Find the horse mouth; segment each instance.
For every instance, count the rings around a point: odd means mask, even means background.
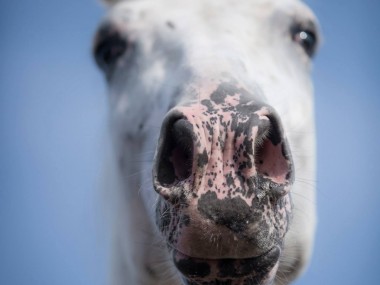
[[[193,258],[182,253],[175,249],[173,249],[173,260],[175,265],[181,274],[183,275],[185,284],[219,284],[218,281],[228,282],[225,284],[272,284],[272,282],[276,272],[281,251],[280,246],[276,246],[259,256],[250,258],[238,259],[230,259],[226,258],[218,259],[209,259]]]

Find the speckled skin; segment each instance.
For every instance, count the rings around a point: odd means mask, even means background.
[[[118,285],[249,285],[280,285],[289,284],[302,273],[311,255],[315,226],[315,143],[312,86],[309,73],[311,64],[310,56],[290,35],[295,27],[318,29],[315,17],[306,6],[296,0],[152,0],[126,1],[108,0],[109,10],[95,38],[95,51],[105,47],[105,51],[118,56],[108,61],[96,60],[104,72],[108,84],[109,120],[111,141],[107,167],[107,184],[113,223],[113,246],[111,284]],[[114,50],[106,50],[109,44]]]
[[[270,284],[262,280],[273,280],[280,253],[291,218],[291,200],[289,192],[293,179],[293,169],[291,156],[282,128],[274,111],[270,106],[251,100],[255,97],[243,88],[239,87],[235,80],[228,82],[221,81],[211,93],[199,91],[194,99],[171,110],[164,121],[159,143],[153,179],[155,189],[161,196],[158,201],[157,210],[157,225],[164,235],[178,268],[188,280],[189,284],[208,281],[210,285],[217,281],[233,282],[230,284],[249,284],[255,280],[263,284]],[[166,148],[175,138],[168,133],[173,132],[175,122],[182,123],[178,136],[185,137],[190,144],[182,147],[189,149],[192,156],[188,177],[184,177],[175,170],[183,167],[183,157],[177,154],[180,144]],[[200,274],[187,267],[196,268],[194,258],[202,260],[203,268]],[[230,268],[240,268],[242,259],[248,264],[254,264],[249,269],[236,272]],[[264,259],[257,262],[257,258]]]

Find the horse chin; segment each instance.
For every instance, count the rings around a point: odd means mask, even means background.
[[[175,249],[173,249],[172,255],[174,263],[176,267],[182,275],[183,283],[187,285],[200,285],[227,284],[232,285],[249,284],[272,285],[275,277],[278,267],[281,250],[280,246],[275,246],[260,256],[250,258],[238,259],[223,258],[219,259],[211,259],[193,258],[182,253]]]

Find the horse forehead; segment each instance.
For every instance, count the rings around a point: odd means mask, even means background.
[[[218,4],[216,5],[231,6],[236,6],[237,3],[242,4],[250,5],[259,4],[266,4],[285,3],[289,3],[300,2],[300,0],[239,0],[238,2],[235,0],[195,0],[191,1],[185,0],[132,0],[134,1],[128,0],[103,0],[107,3],[113,5],[121,3],[129,3],[133,2],[148,6],[152,6],[155,4],[163,5],[161,4],[170,5],[165,8],[170,6],[174,7],[178,5],[181,6],[186,5],[190,3],[192,6],[201,5],[213,5]]]
[[[185,0],[137,0],[133,1],[125,0],[111,7],[107,18],[121,27],[132,38],[168,38],[172,35],[178,35],[175,41],[188,42],[201,40],[206,42],[214,40],[222,42],[221,36],[228,34],[242,43],[241,38],[248,36],[260,41],[270,36],[269,30],[280,30],[294,22],[305,22],[305,20],[319,24],[311,10],[299,0],[195,0],[191,1]],[[167,26],[173,28],[169,34]],[[209,37],[209,39],[202,39],[202,37]],[[186,37],[181,36],[186,33]]]
[[[237,13],[240,17],[245,15],[254,21],[255,17],[249,17],[250,13],[258,15],[265,16],[265,11],[269,12],[277,8],[286,7],[296,7],[296,10],[308,10],[299,0],[242,0],[238,1],[232,0],[195,0],[191,1],[185,0],[143,0],[137,1],[121,0],[119,1],[111,1],[113,10],[117,10],[128,13],[130,17],[134,16],[140,18],[142,14],[146,14],[150,16],[166,16],[174,13],[177,15],[181,15],[182,10],[188,17],[194,14],[208,18],[214,18],[223,15],[227,12],[232,16]],[[144,19],[148,21],[149,23],[149,19]]]

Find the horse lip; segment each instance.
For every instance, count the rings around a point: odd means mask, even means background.
[[[195,258],[186,255],[173,248],[172,256],[174,263],[177,268],[186,279],[197,280],[216,280],[253,278],[257,280],[264,278],[269,274],[276,265],[278,263],[281,252],[281,248],[278,246],[274,246],[266,252],[256,257],[240,259],[225,258],[217,259],[207,259]]]

